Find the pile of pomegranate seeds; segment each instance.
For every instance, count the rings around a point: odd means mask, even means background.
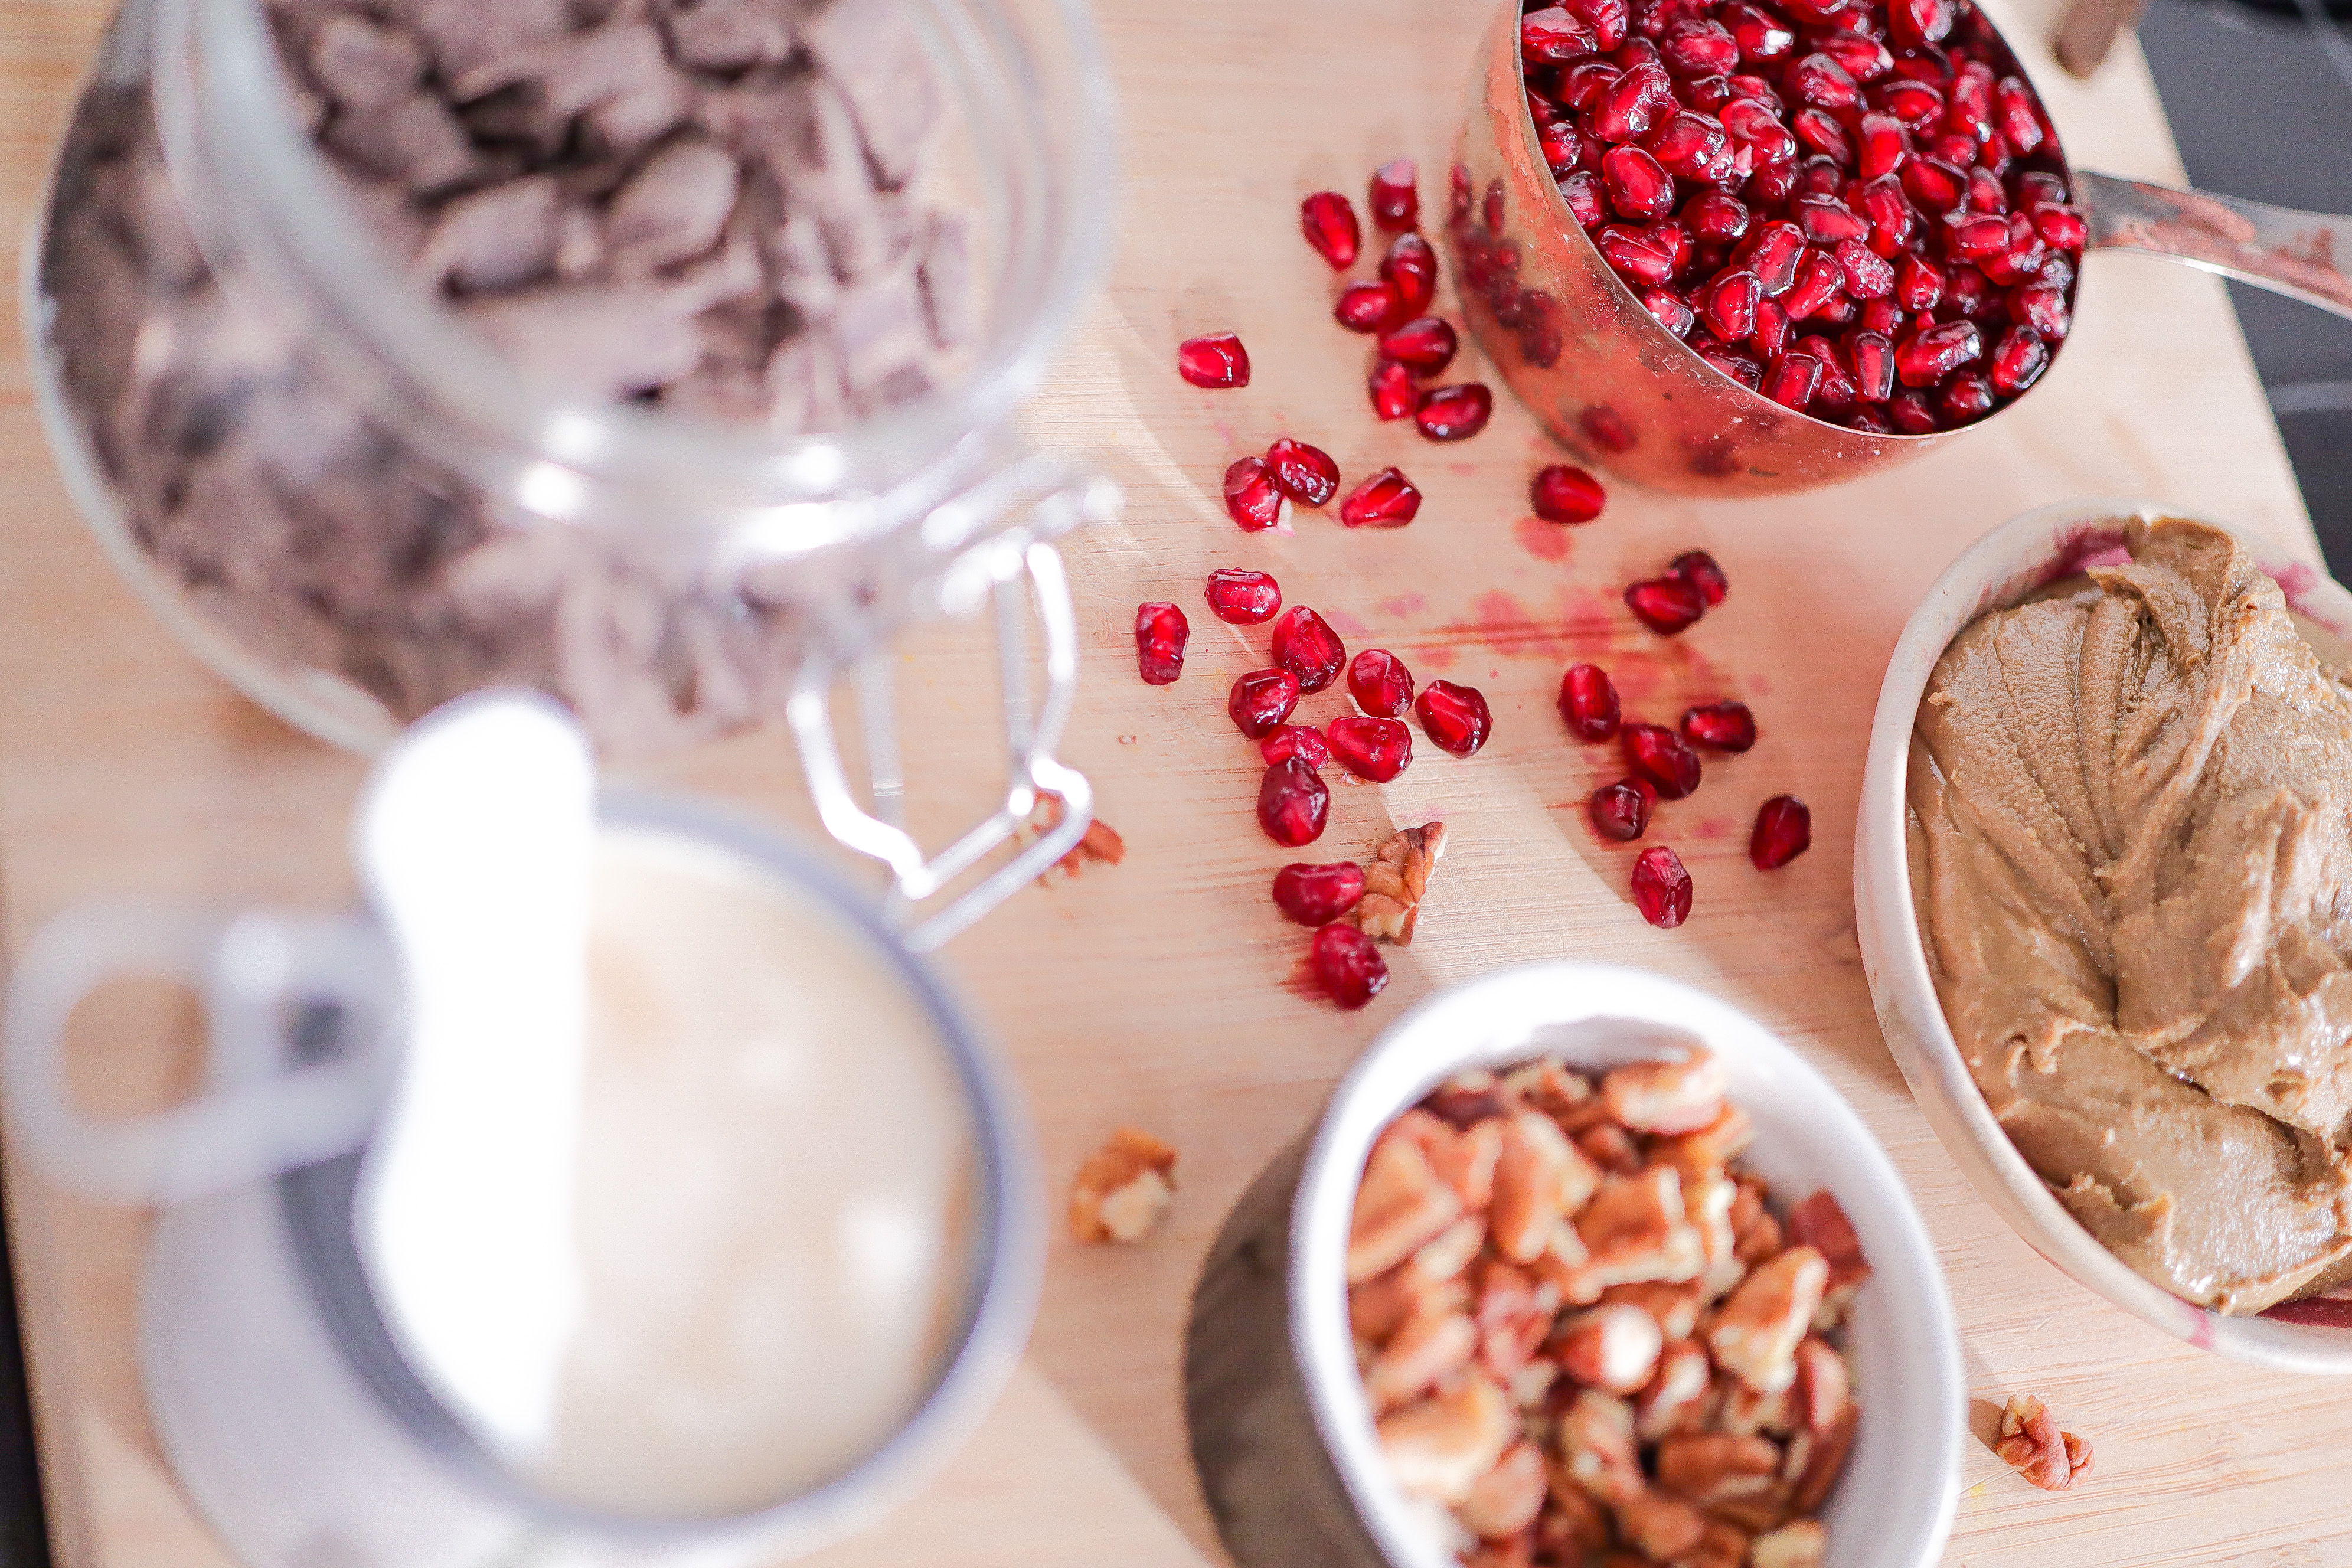
[[[1767,800],[1759,809],[1751,837],[1750,859],[1759,869],[1769,870],[1781,868],[1811,847],[1811,813],[1804,803],[1790,795],[1778,795]]]
[[[1643,624],[1663,636],[1675,636],[1698,621],[1709,607],[1721,603],[1727,594],[1727,583],[1718,564],[1705,552],[1688,552],[1677,557],[1661,577],[1633,583],[1624,592],[1625,602]]]
[[[1190,626],[1182,611],[1171,602],[1147,602],[1139,606],[1135,628],[1141,679],[1149,685],[1162,686],[1172,683],[1181,676]]]
[[[1229,331],[1188,339],[1178,346],[1178,364],[1181,375],[1191,384],[1213,390],[1246,386],[1250,379],[1250,363],[1247,352],[1238,336]]]
[[[1203,594],[1214,616],[1229,625],[1257,625],[1270,619],[1281,609],[1280,586],[1270,574],[1259,571],[1223,567],[1209,574]]]
[[[2038,98],[1969,0],[1580,0],[1528,12],[1520,33],[1528,104],[1543,156],[1574,219],[1654,317],[1715,369],[1793,409],[1867,433],[1926,434],[1978,420],[2033,385],[2065,331],[2086,224],[2069,200],[2063,163]],[[1557,361],[1559,330],[1528,316],[1494,219],[1475,229],[1467,189],[1457,183],[1454,209],[1467,281],[1489,294],[1535,363]]]
[[[1547,521],[1563,524],[1581,524],[1598,518],[1607,500],[1603,489],[1595,477],[1578,466],[1554,465],[1540,468],[1530,482],[1530,501],[1536,515]]]

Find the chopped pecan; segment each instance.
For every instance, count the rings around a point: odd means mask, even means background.
[[[1486,1210],[1493,1201],[1495,1175],[1504,1143],[1504,1121],[1499,1118],[1491,1118],[1461,1129],[1441,1147],[1433,1145],[1429,1152],[1433,1171],[1459,1194],[1466,1209]]]
[[[1765,1394],[1755,1393],[1735,1377],[1727,1375],[1722,1378],[1717,1425],[1722,1431],[1742,1436],[1766,1432],[1785,1436],[1797,1428],[1799,1423],[1791,1389]]]
[[[1629,1304],[1596,1307],[1567,1323],[1558,1337],[1558,1355],[1564,1369],[1580,1383],[1619,1395],[1633,1395],[1650,1382],[1663,1347],[1663,1335],[1655,1320],[1643,1309]]]
[[[1082,1243],[1140,1241],[1157,1224],[1172,1201],[1177,1150],[1138,1130],[1122,1127],[1080,1166],[1070,1193],[1067,1222],[1074,1238]]]
[[[1766,1437],[1722,1433],[1701,1433],[1671,1436],[1661,1442],[1656,1458],[1656,1477],[1661,1486],[1706,1509],[1733,1500],[1760,1496],[1772,1491],[1782,1459],[1781,1448]]]
[[[1749,1116],[1738,1106],[1726,1103],[1713,1121],[1696,1131],[1662,1140],[1652,1151],[1652,1159],[1674,1164],[1686,1183],[1694,1183],[1707,1173],[1721,1175],[1728,1164],[1752,1143],[1754,1129]]]
[[[1718,1058],[1695,1045],[1685,1060],[1631,1063],[1612,1069],[1602,1079],[1601,1096],[1614,1120],[1630,1130],[1665,1135],[1696,1132],[1721,1117],[1729,1078]]]
[[[1612,1121],[1599,1121],[1584,1125],[1575,1134],[1578,1146],[1598,1166],[1612,1174],[1630,1175],[1638,1173],[1644,1165],[1640,1150],[1625,1129]]]
[[[1537,1525],[1537,1553],[1544,1563],[1560,1568],[1584,1563],[1591,1555],[1608,1549],[1612,1538],[1612,1527],[1601,1504],[1580,1486],[1564,1479],[1554,1467],[1550,1478],[1547,1506]]]
[[[1757,1393],[1770,1394],[1787,1388],[1795,1376],[1794,1353],[1811,1322],[1827,1279],[1827,1266],[1821,1254],[1808,1247],[1796,1247],[1759,1265],[1737,1289],[1717,1314],[1706,1340],[1718,1364]]]
[[[1827,1288],[1836,1289],[1857,1286],[1868,1279],[1871,1272],[1855,1230],[1833,1194],[1822,1188],[1790,1210],[1784,1227],[1790,1244],[1813,1247],[1822,1254],[1828,1267]]]
[[[1364,890],[1353,914],[1358,927],[1367,936],[1391,941],[1400,946],[1411,944],[1421,903],[1433,868],[1444,851],[1446,836],[1443,822],[1434,822],[1397,832],[1380,847],[1365,872]]]
[[[2003,1411],[1996,1452],[2031,1485],[2050,1491],[2066,1490],[2093,1467],[2090,1447],[2074,1434],[2061,1432],[2043,1402],[2036,1395],[2022,1394],[2011,1396]]]
[[[1464,1502],[1479,1479],[1490,1470],[1517,1436],[1517,1418],[1501,1389],[1485,1377],[1472,1375],[1454,1388],[1386,1415],[1378,1423],[1378,1434],[1396,1481],[1407,1492],[1453,1507]]]
[[[1089,862],[1116,866],[1123,860],[1125,850],[1123,838],[1098,817],[1093,817],[1078,842],[1056,862],[1053,870],[1063,879],[1076,877]],[[1067,813],[1062,797],[1051,792],[1041,792],[1020,840],[1024,844],[1034,841],[1060,825]]]
[[[1559,1418],[1557,1441],[1569,1478],[1600,1501],[1614,1506],[1641,1494],[1645,1486],[1636,1445],[1632,1407],[1624,1401],[1596,1390],[1581,1390]]]
[[[1506,1262],[1489,1258],[1479,1267],[1475,1315],[1481,1337],[1480,1361],[1489,1373],[1507,1381],[1529,1361],[1550,1335],[1558,1304],[1556,1293],[1541,1287],[1526,1273]]]
[[[1766,1206],[1760,1184],[1744,1178],[1738,1183],[1738,1192],[1728,1217],[1735,1236],[1735,1256],[1742,1262],[1752,1266],[1783,1250],[1786,1244],[1780,1224]]]
[[[1788,1508],[1792,1514],[1810,1515],[1821,1507],[1845,1464],[1858,1423],[1859,1412],[1850,1406],[1844,1417],[1829,1432],[1818,1435],[1801,1431],[1790,1442],[1782,1474],[1793,1483]]]
[[[1654,1443],[1684,1431],[1696,1429],[1706,1422],[1711,1401],[1711,1368],[1704,1348],[1685,1339],[1664,1345],[1651,1380],[1635,1399],[1636,1434],[1644,1441]]]
[[[1608,1179],[1577,1218],[1577,1232],[1591,1256],[1581,1274],[1586,1282],[1601,1289],[1612,1285],[1659,1281],[1676,1282],[1696,1279],[1705,1266],[1704,1243],[1697,1230],[1686,1222],[1678,1176],[1670,1167],[1652,1167],[1634,1175]]]
[[[1556,1060],[1546,1058],[1513,1068],[1499,1080],[1504,1093],[1520,1104],[1559,1120],[1580,1116],[1589,1109],[1599,1110],[1597,1092],[1590,1079]]]
[[[1362,1283],[1394,1268],[1461,1217],[1462,1206],[1458,1194],[1436,1176],[1421,1144],[1409,1136],[1385,1132],[1372,1149],[1360,1181],[1353,1210],[1347,1274],[1351,1285]]]
[[[1818,1568],[1824,1557],[1826,1544],[1825,1530],[1816,1520],[1798,1520],[1758,1537],[1749,1547],[1749,1568]]]
[[[1547,1471],[1541,1450],[1523,1440],[1514,1445],[1475,1485],[1454,1512],[1464,1526],[1485,1542],[1504,1542],[1518,1536],[1532,1525],[1542,1507],[1547,1492]]]
[[[1377,1413],[1402,1405],[1424,1393],[1447,1375],[1468,1364],[1479,1345],[1478,1328],[1465,1313],[1451,1312],[1441,1315],[1417,1315],[1405,1321],[1363,1370],[1362,1380],[1367,1396]]]
[[[1788,1393],[1794,1415],[1804,1427],[1815,1433],[1827,1432],[1840,1423],[1852,1405],[1850,1373],[1843,1355],[1818,1337],[1809,1337],[1801,1343],[1796,1353],[1796,1378]]]
[[[1698,1544],[1676,1562],[1674,1568],[1746,1568],[1751,1543],[1749,1532],[1724,1521],[1711,1518],[1706,1521],[1706,1531]]]
[[[1627,1542],[1654,1562],[1668,1562],[1695,1548],[1704,1537],[1706,1521],[1697,1509],[1685,1500],[1654,1491],[1644,1491],[1615,1505],[1616,1523]]]
[[[1461,1559],[1462,1568],[1535,1568],[1535,1531],[1530,1528],[1505,1541],[1483,1541]]]
[[[1609,1287],[1601,1296],[1601,1304],[1627,1303],[1641,1307],[1656,1320],[1664,1338],[1669,1342],[1689,1340],[1695,1329],[1702,1300],[1696,1283],[1639,1282]]]
[[[1425,1108],[1460,1131],[1498,1114],[1507,1108],[1496,1074],[1480,1068],[1461,1072],[1439,1086],[1424,1100]]]
[[[1556,1361],[1539,1358],[1529,1360],[1508,1375],[1505,1390],[1513,1406],[1524,1412],[1540,1409],[1546,1403],[1561,1370]]]
[[[1386,1341],[1409,1319],[1416,1315],[1438,1315],[1466,1309],[1472,1300],[1466,1277],[1433,1282],[1421,1275],[1411,1261],[1349,1290],[1350,1322],[1354,1337],[1375,1346]]]
[[[1486,1240],[1486,1224],[1484,1215],[1475,1213],[1464,1215],[1414,1252],[1404,1267],[1418,1278],[1434,1286],[1462,1276],[1479,1255]]]
[[[1548,1117],[1535,1110],[1519,1110],[1507,1119],[1502,1129],[1500,1154],[1494,1170],[1490,1232],[1497,1251],[1515,1263],[1530,1263],[1542,1253],[1552,1231],[1562,1218],[1575,1214],[1600,1185],[1601,1174]]]

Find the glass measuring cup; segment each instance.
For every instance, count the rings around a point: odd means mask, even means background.
[[[1919,435],[1867,433],[1790,409],[1715,369],[1660,324],[1608,264],[1570,212],[1540,152],[1523,83],[1518,4],[1497,7],[1476,57],[1457,154],[1448,226],[1466,323],[1504,379],[1556,438],[1613,476],[1667,491],[1723,497],[1801,491],[1906,462],[1965,434],[1972,426]],[[2335,258],[2352,255],[2352,221],[2074,169],[2054,130],[2037,158],[2061,173],[2090,230],[2084,250],[2130,250],[2183,261],[2352,317],[2352,284]],[[1974,47],[2004,74],[2026,74],[1989,18],[1972,9],[1962,20]]]

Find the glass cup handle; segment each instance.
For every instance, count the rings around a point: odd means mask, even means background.
[[[829,658],[812,659],[802,670],[787,709],[811,791],[826,829],[844,845],[885,862],[894,878],[889,910],[913,951],[929,951],[946,942],[1074,848],[1091,822],[1092,792],[1088,780],[1053,755],[1074,702],[1077,667],[1076,621],[1061,558],[1050,542],[1014,535],[993,541],[969,553],[958,566],[983,574],[995,615],[1009,769],[1005,792],[995,812],[930,858],[903,826],[903,778],[897,750],[887,652],[868,651],[855,665],[874,810],[859,804],[844,770],[832,723],[829,692],[838,667]],[[1032,843],[924,919],[907,924],[915,912],[1026,825],[1043,793],[1061,797],[1062,819]],[[1023,601],[1025,595],[1044,632],[1043,700],[1032,707]]]
[[[362,1142],[391,1090],[396,1068],[400,994],[395,958],[374,926],[362,919],[254,911],[226,913],[128,900],[79,906],[52,920],[22,952],[0,1026],[0,1068],[11,1132],[48,1177],[92,1197],[129,1205],[179,1203],[350,1152]],[[75,1104],[65,1067],[66,1029],[76,1007],[107,982],[134,975],[181,981],[203,995],[209,1045],[204,1086],[194,1098],[165,1110],[130,1117],[92,1116]],[[337,1054],[310,1060],[294,1017],[304,1004],[332,1004],[347,1016]]]

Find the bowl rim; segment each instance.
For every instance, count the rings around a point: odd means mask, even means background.
[[[2095,1240],[2060,1203],[2002,1131],[1968,1069],[1937,994],[1917,928],[1907,851],[1907,773],[1912,724],[1936,663],[1961,630],[1983,613],[2074,570],[2121,541],[2126,521],[2169,517],[2207,523],[2229,532],[2248,547],[2260,569],[2279,583],[2300,622],[2352,647],[2352,593],[2272,538],[2192,508],[2115,497],[2095,497],[2048,504],[2014,516],[1964,550],[1937,579],[1908,619],[1888,662],[1873,722],[1859,803],[1853,873],[1858,935],[1868,983],[1890,1052],[1943,1144],[1976,1188],[2034,1250],[2085,1288],[2176,1339],[2260,1365],[2309,1373],[2352,1374],[2352,1331],[2251,1316],[2228,1316],[2188,1302],[2144,1279]]]
[[[1630,965],[1548,960],[1506,968],[1428,997],[1381,1032],[1339,1085],[1317,1126],[1292,1202],[1288,1266],[1288,1335],[1316,1427],[1358,1515],[1389,1563],[1402,1568],[1453,1568],[1431,1541],[1423,1512],[1387,1476],[1363,1391],[1347,1315],[1344,1258],[1359,1175],[1374,1138],[1444,1078],[1468,1068],[1520,1061],[1555,1047],[1543,1035],[1581,1025],[1628,1026],[1693,1038],[1791,1085],[1825,1131],[1863,1171],[1875,1200],[1867,1219],[1874,1279],[1904,1280],[1901,1358],[1915,1406],[1901,1413],[1924,1447],[1914,1465],[1933,1488],[1931,1503],[1907,1520],[1905,1540],[1876,1539],[1864,1559],[1884,1568],[1922,1568],[1938,1560],[1955,1517],[1968,1395],[1957,1325],[1937,1248],[1902,1176],[1853,1105],[1803,1055],[1745,1013],[1699,989]]]

